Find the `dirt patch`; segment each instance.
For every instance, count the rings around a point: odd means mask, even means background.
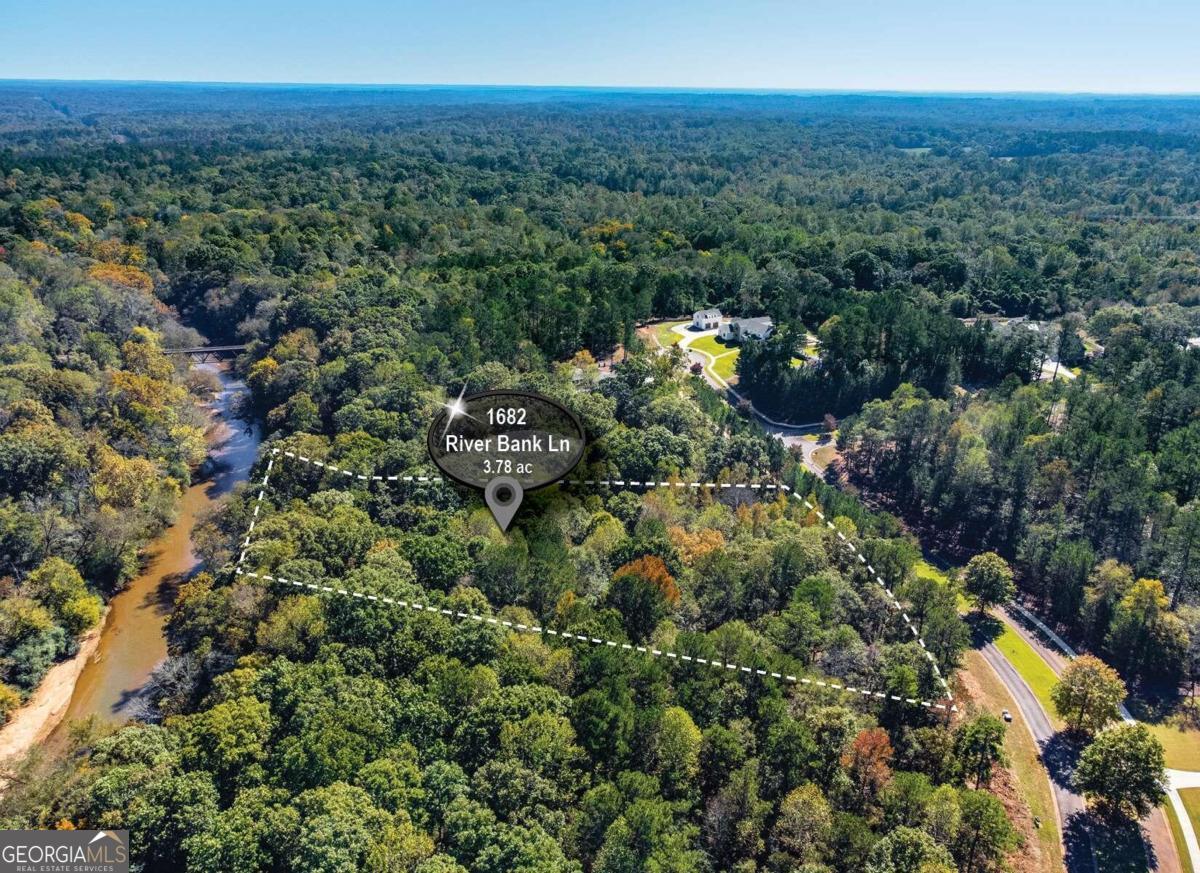
[[[820,467],[825,468],[836,461],[840,459],[836,446],[831,443],[821,446],[813,452],[813,461]]]

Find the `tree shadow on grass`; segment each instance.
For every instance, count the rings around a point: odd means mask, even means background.
[[[964,617],[970,631],[972,648],[977,650],[996,640],[1003,632],[1004,627],[1003,622],[989,614],[981,613],[977,610],[973,610]]]
[[[1193,731],[1200,730],[1200,700],[1185,693],[1186,689],[1150,686],[1144,685],[1138,688],[1138,693],[1127,699],[1127,705],[1135,718],[1153,725],[1163,725],[1182,731]]]

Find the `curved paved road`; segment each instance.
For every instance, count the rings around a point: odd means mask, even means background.
[[[1019,708],[1027,726],[1041,750],[1041,759],[1050,776],[1050,781],[1064,844],[1064,860],[1069,873],[1100,873],[1094,859],[1085,824],[1086,803],[1070,786],[1070,776],[1074,762],[1073,753],[1058,740],[1052,723],[1032,690],[994,643],[988,642],[979,651],[1004,684]]]
[[[1056,674],[1060,674],[1076,653],[1071,647],[1033,614],[1019,604],[1015,603],[1000,612],[998,617],[1024,639],[1029,645],[1051,668]],[[1192,854],[1191,842],[1195,839],[1194,833],[1189,833],[1189,826],[1182,824],[1187,815],[1180,815],[1176,781],[1173,775],[1175,771],[1168,771],[1172,778],[1172,788],[1168,801],[1174,805],[1189,845],[1176,846],[1165,813],[1160,809],[1156,809],[1142,822],[1144,839],[1148,841],[1155,860],[1153,869],[1158,873],[1184,873],[1180,855],[1184,853]],[[1016,611],[1025,620],[1033,623],[1054,642],[1054,646],[1048,644],[1039,634],[1032,631],[1025,621],[1015,619],[1009,609]],[[1120,708],[1122,720],[1131,722],[1135,720],[1123,704]]]
[[[800,446],[804,467],[821,479],[824,475],[824,467],[816,462],[813,454],[822,445],[803,437],[807,434],[819,433],[825,428],[822,421],[799,424],[780,422],[767,416],[751,403],[750,408],[752,413],[759,421],[765,432],[778,439],[787,447]],[[717,335],[717,330],[693,331],[687,324],[674,327],[674,332],[681,336],[678,346],[688,355],[689,362],[701,364],[703,377],[715,391],[724,392],[737,403],[747,399],[728,383],[714,372],[715,357],[707,352],[689,347],[693,341],[702,337]],[[655,335],[655,343],[662,349]]]
[[[1015,700],[1031,733],[1041,749],[1043,765],[1049,774],[1064,845],[1064,859],[1069,873],[1100,873],[1087,829],[1086,803],[1070,786],[1077,752],[1063,742],[1039,700],[1008,660],[993,643],[987,643],[980,651]],[[824,470],[812,456],[818,445],[801,437],[804,433],[821,432],[822,422],[793,426],[773,420],[751,406],[751,410],[767,431],[789,446],[801,445],[803,465],[816,475],[823,477]],[[1157,873],[1182,873],[1182,867],[1163,812],[1155,810],[1144,824],[1157,854]],[[712,355],[689,347],[692,341],[703,336],[715,335],[717,331],[692,331],[686,323],[673,328],[681,337],[679,345],[691,361],[700,363],[704,377],[714,389],[725,392],[737,402],[744,398],[711,370],[715,360]],[[1031,643],[1056,672],[1060,672],[1065,663],[1061,653],[1045,645],[1018,622],[1004,614],[1002,618]],[[662,352],[666,351],[652,332],[653,341]],[[1067,372],[1066,378],[1072,379],[1075,375]]]

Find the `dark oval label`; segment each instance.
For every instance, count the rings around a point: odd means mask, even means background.
[[[585,440],[582,425],[574,414],[552,399],[530,392],[496,390],[466,396],[445,405],[432,422],[427,439],[430,456],[436,466],[448,477],[463,484],[482,489],[494,478],[504,476],[514,478],[526,492],[546,486],[562,479],[578,464],[583,455]]]

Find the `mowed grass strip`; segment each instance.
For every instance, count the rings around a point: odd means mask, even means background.
[[[1014,720],[1006,732],[1005,749],[1016,784],[1032,815],[1041,820],[1041,827],[1033,831],[1045,862],[1042,870],[1065,871],[1058,820],[1052,797],[1049,777],[1040,760],[1038,747],[1026,726],[1019,710],[1002,683],[978,651],[967,651],[964,664],[978,686],[982,699],[976,701],[982,709],[993,713],[1006,709],[1013,713]]]
[[[834,460],[837,455],[836,445],[828,444],[817,449],[813,454],[813,459],[815,463],[822,467],[826,467]]]
[[[690,347],[707,353],[715,357],[731,352],[737,353],[739,349],[736,344],[727,344],[714,335],[709,335],[697,338],[690,343]]]
[[[1189,855],[1180,823],[1172,803],[1167,801],[1162,808],[1169,824],[1174,844],[1184,873],[1196,873]]]
[[[948,587],[952,585],[949,572],[940,569],[922,557],[913,567],[914,575],[923,578],[931,579],[938,582],[942,585]],[[963,615],[971,609],[971,604],[960,588],[956,588],[956,600],[958,611]]]
[[[718,357],[712,367],[713,370],[718,376],[726,381],[732,380],[736,376],[735,369],[738,352]]]
[[[727,381],[734,376],[736,363],[739,352],[738,346],[733,344],[726,344],[713,336],[705,336],[692,341],[689,348],[704,352],[710,355],[715,359],[711,366],[712,373]]]
[[[1200,835],[1200,788],[1186,788],[1180,790],[1179,793],[1196,833]]]
[[[655,335],[659,343],[664,347],[669,347],[677,344],[683,337],[673,329],[677,326],[689,324],[687,321],[660,323],[654,327]]]
[[[1048,664],[1019,634],[1006,624],[1002,624],[1003,630],[994,642],[997,647],[1009,661],[1029,686],[1042,705],[1056,729],[1062,730],[1063,723],[1057,716],[1051,696],[1051,691],[1058,681],[1058,677]]]
[[[922,558],[913,565],[913,570],[914,574],[920,577],[934,580],[944,585],[949,585],[949,580],[948,575],[945,571],[941,570],[932,564],[926,559]]]

